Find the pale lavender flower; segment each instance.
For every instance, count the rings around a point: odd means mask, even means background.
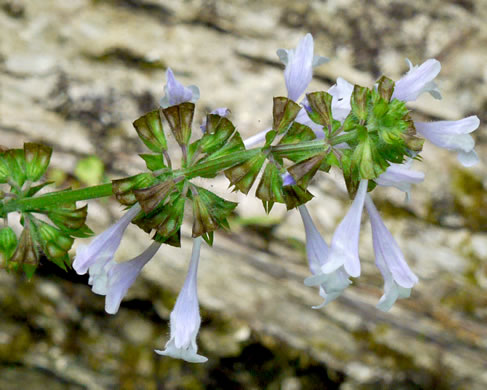
[[[188,362],[195,363],[203,363],[207,361],[206,357],[197,354],[197,348],[196,339],[201,323],[197,292],[197,272],[202,238],[199,237],[194,240],[190,265],[186,279],[177,299],[176,303],[170,317],[170,339],[167,343],[164,350],[155,350],[155,352],[161,355],[182,359]]]
[[[326,58],[319,56],[314,56],[314,44],[312,35],[307,33],[300,41],[295,49],[279,49],[277,52],[278,57],[285,66],[284,75],[289,99],[296,101],[305,91],[312,79],[312,69],[328,61]]]
[[[429,92],[434,97],[438,99],[442,99],[437,86],[432,80],[439,74],[441,67],[440,62],[434,59],[429,59],[419,66],[413,66],[411,62],[408,59],[407,61],[411,69],[400,79],[396,82],[392,97],[406,102],[416,100],[423,92]]]
[[[367,192],[368,180],[361,180],[354,200],[351,207],[344,218],[336,229],[332,239],[331,247],[328,259],[320,268],[320,273],[312,277],[307,281],[306,285],[319,285],[325,282],[330,276],[330,274],[343,267],[344,272],[348,275],[354,277],[360,276],[361,268],[358,250],[361,219],[365,197]],[[344,275],[340,274],[342,280]]]
[[[415,122],[415,126],[418,133],[422,135],[437,146],[458,152],[458,160],[465,166],[471,166],[475,164],[479,161],[478,157],[474,149],[475,142],[470,133],[476,130],[479,126],[480,122],[478,116],[471,116],[457,121],[442,121],[426,123],[424,122]]]
[[[302,217],[306,235],[306,251],[310,270],[313,275],[305,280],[305,285],[313,285],[313,277],[321,273],[321,268],[329,259],[329,255],[330,249],[318,231],[312,220],[310,215],[305,205],[302,205],[297,207]],[[340,268],[320,279],[319,283],[320,287],[320,296],[324,299],[323,303],[317,306],[313,306],[314,309],[319,309],[332,301],[342,294],[343,290],[351,284],[347,274],[341,266]]]
[[[369,215],[372,228],[373,242],[376,264],[383,276],[384,280],[384,294],[379,301],[377,307],[381,310],[388,311],[398,298],[406,298],[410,296],[411,288],[418,282],[418,278],[409,268],[400,249],[392,235],[384,224],[371,198],[368,195],[365,200],[365,206]]]
[[[210,112],[210,114],[214,114],[218,115],[222,117],[226,117],[230,114],[230,110],[228,108],[222,107],[223,108],[218,108]],[[200,126],[201,131],[204,133],[206,132],[207,123],[206,116]]]
[[[379,177],[375,179],[376,183],[381,186],[393,186],[406,193],[406,199],[410,199],[411,185],[416,184],[424,181],[424,172],[415,171],[410,169],[414,159],[410,159],[402,164],[398,164],[392,163]]]
[[[89,284],[93,286],[93,292],[102,295],[106,295],[105,306],[105,311],[110,314],[116,314],[120,306],[122,300],[142,269],[153,257],[162,244],[154,241],[146,250],[136,257],[126,262],[119,263],[112,259],[102,267],[96,267],[94,266],[90,268],[90,279]]]
[[[337,78],[337,83],[332,86],[327,92],[332,96],[332,106],[331,104],[333,118],[338,121],[343,122],[349,114],[351,110],[351,98],[354,87],[351,83],[340,77]]]
[[[170,106],[177,105],[186,102],[190,102],[195,103],[199,99],[200,95],[199,89],[196,85],[191,85],[185,88],[180,82],[176,80],[172,71],[169,67],[166,72],[166,78],[167,82],[164,87],[165,95],[160,101],[160,105],[162,108],[166,108]]]
[[[84,274],[92,267],[103,267],[108,261],[112,259],[120,244],[123,235],[126,229],[134,217],[139,213],[141,209],[140,205],[136,204],[131,209],[126,212],[122,218],[102,233],[97,236],[89,245],[79,245],[73,263],[73,267],[78,274]]]
[[[327,58],[320,56],[314,56],[314,44],[312,35],[307,33],[300,41],[295,49],[278,49],[277,54],[280,60],[285,66],[284,76],[288,94],[288,98],[295,101],[303,94],[311,81],[312,77],[313,68],[327,62]],[[271,129],[269,128],[258,133],[244,141],[245,148],[249,148],[265,140],[265,136]],[[318,129],[309,119],[304,108],[297,115],[296,122],[311,126],[318,135]]]

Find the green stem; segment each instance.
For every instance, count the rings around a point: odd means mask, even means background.
[[[112,194],[112,184],[110,183],[100,185],[74,190],[69,190],[57,191],[36,197],[11,200],[3,204],[3,211],[0,207],[0,214],[7,213],[14,211],[28,211],[61,204],[90,199],[111,196]]]
[[[335,137],[330,138],[330,144],[333,145],[337,145],[341,143],[352,141],[357,139],[357,133],[355,130],[351,131]]]
[[[204,162],[195,165],[186,169],[181,170],[181,173],[186,176],[187,179],[191,179],[200,176],[204,176],[211,175],[229,168],[239,164],[251,158],[255,155],[261,152],[261,148],[255,148],[253,149],[245,150],[233,153],[232,154],[220,157]]]
[[[112,183],[99,185],[75,190],[65,190],[50,193],[36,197],[19,199],[13,199],[6,201],[0,203],[0,216],[5,216],[10,212],[16,211],[21,212],[27,212],[66,203],[110,196],[112,195]],[[200,176],[210,176],[229,168],[244,162],[262,152],[262,148],[258,147],[233,153],[200,163],[193,166],[174,171],[176,175],[180,175],[190,179]],[[273,146],[268,148],[274,157],[282,155],[291,152],[321,152],[328,147],[328,141],[322,140],[314,140],[293,144],[289,144]],[[350,138],[346,133],[344,136],[340,136],[333,139],[334,144],[343,142]]]
[[[318,153],[324,150],[327,143],[325,140],[321,139],[322,140],[317,140],[301,142],[296,144],[286,144],[278,145],[270,147],[270,149],[273,155],[276,156],[284,155],[290,152],[314,152]]]

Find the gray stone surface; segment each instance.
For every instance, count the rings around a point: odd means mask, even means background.
[[[232,233],[216,234],[214,248],[203,248],[199,277],[199,290],[203,319],[199,345],[210,358],[208,365],[195,367],[154,356],[152,348],[161,348],[167,339],[167,320],[177,292],[183,282],[191,249],[189,221],[185,228],[182,249],[164,248],[142,273],[116,317],[103,314],[103,298],[93,295],[82,279],[46,268],[31,282],[0,272],[0,388],[14,389],[37,383],[43,388],[132,389],[180,388],[361,389],[484,389],[487,385],[487,202],[486,143],[487,95],[487,7],[484,0],[442,1],[263,1],[47,0],[0,0],[0,144],[18,148],[25,140],[44,142],[54,147],[52,166],[67,173],[62,185],[79,184],[73,173],[78,159],[94,153],[103,159],[110,179],[136,173],[145,167],[136,154],[143,151],[130,122],[155,106],[163,93],[164,71],[168,65],[185,84],[197,84],[202,92],[196,120],[215,107],[229,106],[233,121],[245,137],[270,125],[272,97],[286,93],[276,49],[293,47],[305,32],[313,32],[317,52],[332,59],[316,71],[310,90],[327,89],[338,76],[368,86],[383,72],[396,79],[407,69],[404,57],[416,64],[434,56],[443,64],[438,81],[443,94],[442,102],[426,97],[411,105],[418,120],[458,119],[476,113],[481,119],[481,128],[474,134],[482,163],[468,171],[460,167],[455,155],[426,144],[423,163],[414,163],[427,174],[425,183],[414,188],[409,205],[396,190],[379,189],[373,196],[420,282],[410,299],[398,302],[387,315],[374,308],[382,290],[382,280],[374,265],[369,224],[364,220],[361,247],[363,273],[336,303],[318,311],[309,308],[320,301],[316,290],[303,286],[303,279],[308,275],[304,252],[304,234],[298,214],[278,207],[266,218],[260,203],[240,195],[226,195],[241,202]],[[319,229],[328,241],[348,205],[339,176],[335,173],[315,180],[311,190],[316,196],[309,206]],[[120,214],[120,208],[112,202],[90,202],[90,226],[99,233]],[[132,257],[148,245],[148,238],[131,226],[120,252],[121,260]],[[220,178],[210,184],[224,195],[227,181]]]

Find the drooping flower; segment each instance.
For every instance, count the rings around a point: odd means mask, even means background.
[[[470,134],[478,128],[480,124],[479,118],[475,115],[455,121],[443,121],[424,123],[426,122],[415,122],[416,131],[437,146],[458,152],[458,160],[465,166],[471,166],[475,164],[479,161],[478,157],[474,149],[475,145],[475,141]]]
[[[306,283],[308,286],[319,285],[327,281],[332,273],[343,268],[343,272],[338,275],[343,282],[345,276],[349,276],[356,277],[360,276],[361,269],[358,251],[359,238],[361,219],[365,197],[367,192],[368,180],[361,180],[354,200],[349,210],[335,231],[332,240],[328,260],[320,266],[320,273],[308,279]]]
[[[310,215],[305,205],[297,207],[302,217],[306,235],[306,251],[310,270],[313,275],[305,280],[305,286],[310,282],[313,286],[313,277],[320,274],[322,265],[326,263],[329,259],[329,255],[330,249],[318,231],[312,220]],[[351,284],[347,274],[341,266],[340,268],[320,279],[320,296],[324,299],[323,303],[317,306],[313,306],[314,309],[319,309],[332,301],[342,294],[343,290]]]
[[[387,312],[398,298],[406,298],[410,296],[411,289],[418,281],[417,276],[410,270],[398,245],[392,235],[384,224],[371,198],[368,195],[365,200],[365,206],[369,215],[372,228],[373,244],[376,264],[383,276],[384,280],[384,293],[376,307]]]
[[[161,246],[158,242],[154,241],[146,250],[136,257],[128,261],[121,263],[116,262],[114,259],[109,260],[104,266],[94,266],[89,269],[90,277],[89,284],[93,286],[92,289],[95,293],[106,296],[105,305],[105,311],[110,314],[117,314],[121,302],[130,287],[134,282],[142,269],[153,257]]]
[[[220,108],[218,108],[210,112],[210,114],[214,114],[218,115],[222,117],[226,117],[230,114],[230,110],[228,108],[224,107]],[[202,124],[200,126],[202,133],[205,133],[206,131],[207,124],[206,117],[205,117]]]
[[[202,238],[199,237],[194,240],[191,260],[187,276],[183,286],[179,294],[175,305],[170,317],[170,340],[166,343],[165,350],[155,350],[155,352],[161,355],[182,359],[188,362],[195,363],[203,363],[207,361],[206,357],[197,354],[198,348],[196,342],[197,335],[201,324],[197,292],[197,272]]]
[[[186,102],[190,102],[195,103],[199,99],[200,95],[199,89],[196,85],[192,85],[185,87],[175,78],[172,70],[169,67],[166,72],[166,78],[167,82],[164,87],[165,96],[160,100],[160,105],[162,108],[166,108],[170,106],[177,105]]]
[[[413,66],[411,62],[408,59],[407,61],[411,69],[400,79],[396,82],[392,97],[405,102],[416,100],[423,92],[429,92],[434,97],[441,100],[441,96],[437,86],[433,81],[433,80],[439,73],[441,69],[441,63],[435,59],[430,59],[418,66]]]
[[[376,183],[381,186],[393,186],[406,193],[406,199],[410,199],[411,185],[424,181],[424,172],[415,171],[410,169],[414,159],[410,159],[402,164],[391,163],[384,173],[382,173],[379,177],[375,179]]]
[[[296,101],[305,91],[312,79],[312,69],[328,61],[325,57],[319,56],[314,56],[314,44],[312,35],[307,33],[300,41],[295,49],[280,49],[276,52],[280,60],[285,66],[284,75],[289,99]]]
[[[93,267],[97,268],[102,267],[110,260],[112,259],[120,244],[123,235],[126,229],[134,217],[140,212],[141,208],[139,204],[135,204],[131,209],[126,212],[122,218],[102,233],[97,236],[89,245],[79,245],[73,263],[73,267],[78,274],[85,274],[89,268]]]

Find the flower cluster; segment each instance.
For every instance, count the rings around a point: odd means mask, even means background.
[[[311,276],[304,281],[307,286],[320,286],[320,295],[324,298],[324,302],[315,308],[322,307],[338,297],[350,283],[349,277],[359,277],[361,272],[358,247],[362,213],[364,204],[371,222],[376,264],[384,278],[384,293],[376,307],[387,312],[398,298],[408,297],[412,288],[419,280],[408,266],[399,247],[383,222],[371,198],[367,193],[369,184],[367,180],[361,180],[351,207],[334,232],[330,248],[319,234],[304,204],[299,207],[306,233],[306,246]],[[437,146],[458,152],[459,161],[466,166],[474,165],[478,161],[473,138],[468,134],[479,128],[479,120],[477,116],[471,116],[457,121],[421,122],[414,122],[414,126],[418,133]],[[442,68],[438,60],[430,59],[419,66],[413,66],[409,60],[410,71],[395,83],[391,98],[404,102],[415,101],[422,93],[427,92],[437,99],[442,99],[434,80]],[[308,34],[300,43],[291,57],[294,61],[286,62],[285,77],[289,95],[293,94],[297,98],[304,92],[311,77],[312,65],[309,59],[313,57],[312,37]],[[410,169],[416,153],[411,150],[410,157],[400,164],[392,163],[373,181],[380,186],[393,186],[405,192],[408,199],[412,185],[424,181],[424,174]],[[350,117],[352,109],[354,85],[339,77],[337,83],[330,88],[328,92],[332,97],[331,108],[333,118],[343,123]],[[312,126],[315,131],[319,131],[315,123],[308,117],[300,115],[300,122]],[[308,103],[305,98],[302,103],[305,108]],[[288,178],[288,183],[293,182],[292,178]]]
[[[73,267],[79,275],[89,272],[89,283],[94,293],[106,296],[105,305],[105,311],[110,314],[116,314],[125,295],[143,268],[156,254],[162,243],[155,241],[142,253],[133,259],[120,263],[113,259],[120,244],[123,234],[130,223],[135,220],[137,216],[141,211],[140,203],[136,203],[117,222],[95,238],[88,246],[80,245],[73,263]],[[192,256],[187,277],[177,299],[176,304],[170,316],[170,324],[171,336],[164,351],[155,350],[159,354],[178,358],[195,363],[202,363],[208,359],[197,354],[196,338],[201,322],[197,293],[197,273],[202,237],[197,237],[194,241]],[[176,105],[190,101],[196,101],[200,95],[197,86],[185,87],[175,79],[172,70],[168,69],[166,73],[167,83],[164,89],[167,95],[160,101],[161,107],[168,105]],[[217,111],[226,114],[226,109],[222,108]],[[206,129],[206,122],[202,126],[203,133]]]
[[[88,273],[93,292],[106,296],[105,310],[112,315],[116,313],[125,294],[143,268],[154,256],[162,244],[179,245],[181,224],[186,200],[193,202],[193,250],[187,276],[170,317],[170,337],[164,350],[155,350],[158,354],[200,363],[208,360],[197,353],[196,339],[201,323],[197,292],[197,274],[200,250],[203,239],[211,245],[215,229],[228,226],[226,218],[236,205],[192,184],[189,180],[195,177],[210,178],[223,171],[235,189],[247,194],[259,174],[263,170],[255,195],[262,200],[267,212],[276,201],[299,210],[305,229],[308,264],[311,274],[304,282],[306,286],[318,286],[323,302],[313,308],[320,308],[339,297],[351,283],[350,278],[360,277],[359,240],[363,210],[367,212],[371,224],[375,262],[384,279],[384,293],[377,305],[380,310],[388,311],[397,299],[409,296],[418,279],[409,267],[398,245],[382,220],[369,193],[377,186],[393,186],[410,196],[411,185],[424,181],[424,173],[410,169],[421,150],[423,141],[418,134],[440,147],[457,151],[460,162],[468,167],[478,160],[470,133],[479,126],[478,117],[472,116],[461,120],[426,123],[413,121],[405,104],[428,92],[436,98],[441,97],[434,81],[440,70],[440,63],[432,58],[419,66],[410,66],[409,72],[396,83],[383,76],[372,89],[353,85],[341,78],[326,92],[307,93],[298,105],[297,100],[304,95],[312,78],[313,68],[326,62],[324,57],[315,56],[313,37],[308,33],[293,50],[278,49],[278,56],[285,66],[284,75],[288,96],[274,98],[273,126],[243,141],[227,118],[229,111],[225,108],[216,109],[209,114],[201,126],[202,138],[189,144],[195,102],[200,95],[196,86],[184,87],[169,68],[166,75],[165,97],[160,101],[161,108],[138,119],[134,125],[141,139],[154,154],[141,155],[151,172],[113,182],[114,192],[120,202],[131,207],[120,220],[93,240],[90,245],[78,247],[73,267],[80,274]],[[313,197],[306,188],[318,170],[326,172],[333,166],[341,169],[352,201],[350,208],[335,230],[329,246],[315,226],[305,203]],[[141,254],[128,262],[118,263],[114,257],[125,230],[132,221],[147,232],[155,231],[154,242]],[[183,153],[183,165],[179,171],[172,168],[160,115],[165,116]],[[266,142],[262,148],[248,149],[262,142]],[[294,165],[286,168],[285,161],[290,160]]]

